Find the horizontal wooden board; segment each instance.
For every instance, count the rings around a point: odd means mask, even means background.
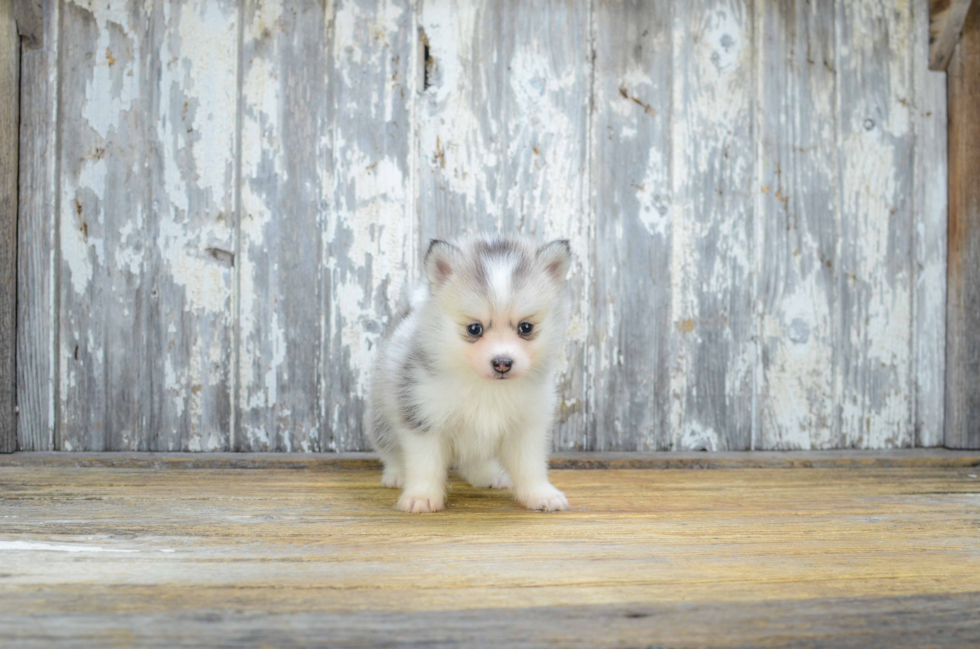
[[[517,506],[506,491],[474,489],[454,481],[446,512],[413,516],[394,510],[395,492],[379,486],[380,471],[158,471],[128,468],[5,467],[0,476],[0,570],[0,643],[10,646],[180,645],[293,646],[307,641],[346,645],[403,644],[565,646],[975,646],[980,639],[980,578],[975,559],[980,549],[976,526],[980,482],[973,468],[933,468],[692,471],[552,471],[553,481],[568,494],[573,510],[555,514],[531,513]]]

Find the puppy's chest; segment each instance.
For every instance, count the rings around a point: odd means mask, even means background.
[[[445,423],[446,431],[458,437],[477,437],[487,440],[498,438],[520,425],[526,417],[527,406],[519,396],[508,390],[479,389],[475,390],[454,389],[450,387],[439,394],[438,403],[432,403],[440,412],[440,419]]]

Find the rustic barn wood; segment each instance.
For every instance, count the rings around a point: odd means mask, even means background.
[[[596,428],[589,449],[663,450],[672,448],[671,397],[672,284],[671,265],[671,99],[665,90],[672,86],[672,17],[669,3],[596,2],[594,12],[594,112],[591,126],[591,183],[594,188],[595,242],[591,323],[594,355],[589,367],[594,376],[592,415]],[[629,268],[615,260],[630,260]]]
[[[151,97],[151,122],[147,122],[147,150],[149,217],[145,223],[147,247],[142,256],[148,282],[139,287],[143,295],[147,346],[143,402],[151,404],[143,424],[148,432],[142,441],[155,450],[214,450],[231,448],[233,409],[235,314],[234,290],[236,278],[234,256],[239,217],[236,205],[239,131],[236,117],[240,99],[241,17],[237,3],[193,1],[153,4],[147,40],[144,44],[146,97]]]
[[[751,448],[755,414],[756,349],[754,276],[757,217],[755,206],[758,190],[754,130],[758,98],[754,86],[754,27],[759,6],[754,2],[713,0],[674,4],[671,142],[671,205],[673,210],[671,251],[672,305],[670,412],[674,448],[696,450],[742,450]]]
[[[573,316],[561,362],[561,403],[554,443],[558,449],[633,450],[884,448],[942,444],[945,383],[945,102],[941,78],[925,69],[929,13],[926,3],[697,1],[692,3],[425,1],[234,3],[69,2],[46,5],[41,49],[24,52],[21,176],[19,442],[24,450],[363,450],[363,403],[375,350],[416,278],[426,239],[489,229],[570,238],[576,260],[570,276]]]
[[[59,221],[57,134],[57,86],[59,74],[59,31],[61,3],[57,0],[43,0],[43,29],[40,49],[23,49],[22,54],[20,96],[20,112],[18,248],[17,396],[19,448],[31,450],[58,450],[62,447],[56,415],[57,392],[60,388],[57,317],[59,265]]]
[[[62,60],[60,66],[59,146],[60,252],[62,263],[58,299],[59,355],[62,384],[56,411],[62,431],[61,448],[107,450],[120,447],[135,451],[139,439],[140,389],[147,377],[141,348],[144,331],[140,301],[143,274],[142,251],[146,242],[142,226],[149,212],[144,150],[147,140],[143,128],[149,102],[141,70],[145,14],[139,10],[111,15],[108,10],[94,12],[75,4],[65,2],[61,33]],[[101,100],[87,102],[89,92]]]
[[[334,646],[475,646],[866,647],[977,646],[980,642],[980,576],[972,559],[980,552],[976,523],[980,483],[973,468],[931,468],[552,471],[553,481],[569,495],[573,510],[552,515],[523,511],[505,491],[475,489],[454,481],[445,513],[409,516],[394,510],[395,493],[378,485],[379,470],[171,470],[66,467],[62,455],[52,466],[10,467],[17,455],[0,459],[0,510],[14,514],[0,523],[0,572],[7,575],[0,593],[0,644],[7,646],[289,646],[327,644]]]
[[[974,3],[966,19],[962,36],[953,55],[948,72],[949,156],[949,201],[946,387],[945,400],[946,414],[945,445],[951,448],[980,448],[980,315],[980,159],[980,3]]]
[[[16,430],[17,426],[16,397],[17,250],[18,147],[19,103],[20,41],[15,18],[13,0],[0,0],[0,453],[10,453],[16,450]]]
[[[841,106],[838,139],[841,173],[840,235],[837,283],[839,292],[838,360],[835,367],[839,390],[840,427],[838,444],[845,447],[909,446],[914,443],[910,345],[912,326],[912,217],[914,132],[912,128],[912,58],[898,53],[908,51],[914,31],[910,4],[880,13],[874,0],[839,3],[838,24],[841,42],[847,44],[848,56],[841,56],[836,72],[840,79]]]
[[[929,65],[930,69],[939,71],[946,70],[952,57],[970,7],[972,0],[929,0]]]
[[[235,405],[236,416],[234,450],[320,450],[320,404],[308,395],[319,394],[319,366],[321,350],[321,221],[324,176],[330,170],[324,159],[327,129],[327,26],[319,2],[296,1],[281,4],[245,3],[242,31],[240,234],[234,261],[237,279],[238,359]],[[285,353],[294,349],[304,349],[302,354]]]
[[[944,418],[946,338],[947,184],[946,171],[947,149],[946,74],[932,71],[928,67],[929,25],[918,17],[918,12],[925,10],[921,3],[912,7],[916,15],[913,62],[915,96],[913,115],[916,138],[913,178],[914,190],[914,277],[913,356],[915,384],[915,445],[924,447],[941,446],[944,440]]]
[[[411,190],[412,112],[417,76],[417,36],[410,2],[376,4],[338,3],[326,15],[320,2],[296,1],[280,5],[246,4],[243,49],[241,229],[239,264],[239,364],[236,449],[244,450],[352,450],[364,447],[362,415],[371,354],[405,291],[415,260],[414,209]]]
[[[782,3],[764,3],[759,39],[763,86],[760,91],[760,185],[758,189],[760,224],[758,297],[763,319],[759,326],[761,358],[758,434],[754,447],[767,449],[832,448],[839,444],[834,368],[838,357],[839,265],[840,212],[836,209],[842,183],[837,148],[839,119],[821,119],[835,112],[832,106],[837,102],[839,53],[835,33],[836,18],[829,5]]]
[[[320,445],[325,450],[342,451],[367,449],[363,423],[371,364],[388,325],[405,301],[415,279],[419,252],[415,181],[418,96],[420,78],[418,13],[410,0],[387,0],[383,2],[340,2],[332,7],[327,78],[328,134],[324,200],[319,218],[323,235],[320,302],[321,315],[319,371]]]

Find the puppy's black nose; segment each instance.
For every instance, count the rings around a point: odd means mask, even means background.
[[[497,357],[491,361],[494,370],[499,374],[505,374],[511,370],[513,363],[511,359],[504,357]]]

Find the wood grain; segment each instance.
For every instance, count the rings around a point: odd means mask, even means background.
[[[522,232],[544,241],[556,238],[569,239],[574,256],[569,282],[573,298],[568,340],[560,364],[560,402],[554,437],[559,448],[594,448],[597,444],[587,411],[589,383],[585,368],[592,309],[589,300],[592,224],[589,214],[588,137],[591,74],[589,4],[583,0],[539,2],[477,0],[473,2],[437,0],[423,3],[418,23],[426,39],[428,56],[418,111],[418,170],[420,234],[422,242],[474,232]]]
[[[28,631],[12,613],[0,615],[16,647],[98,647],[131,643],[149,647],[199,646],[201,640],[237,647],[306,646],[322,644],[325,637],[332,647],[439,645],[445,647],[617,647],[621,646],[714,647],[781,647],[786,646],[863,648],[868,647],[974,646],[978,641],[976,593],[948,595],[836,598],[766,602],[761,614],[758,602],[721,602],[709,601],[622,605],[539,606],[514,609],[491,608],[428,612],[351,611],[272,614],[260,610],[244,612],[215,609],[199,612],[184,610],[172,615],[146,614],[36,614],[30,619],[40,627]],[[57,598],[56,608],[68,607],[70,595]],[[42,596],[33,593],[26,596],[33,604]]]
[[[841,415],[839,447],[880,448],[910,446],[915,442],[911,369],[912,346],[913,174],[912,46],[913,36],[911,6],[905,5],[896,10],[886,9],[874,0],[840,3],[838,11],[840,59],[838,64],[841,104],[838,142],[841,170],[841,219],[838,273],[839,308],[836,377]]]
[[[152,247],[147,253],[147,339],[144,411],[148,433],[144,441],[151,450],[228,450],[231,444],[235,308],[234,295],[238,126],[239,14],[237,3],[190,0],[153,6],[149,81],[156,90],[153,101],[154,118],[146,137],[153,145],[147,165],[151,173],[152,216],[146,236]]]
[[[980,3],[974,3],[967,17],[962,37],[948,69],[949,159],[949,193],[947,326],[946,341],[945,446],[952,448],[980,448],[980,339],[977,334],[980,324],[980,185],[976,182],[980,169]]]
[[[417,272],[418,262],[414,148],[415,103],[419,71],[419,40],[414,3],[407,0],[383,0],[365,3],[350,1],[336,2],[328,31],[331,39],[326,81],[328,116],[324,187],[324,203],[318,223],[322,237],[319,298],[321,308],[318,406],[320,410],[320,448],[332,451],[364,450],[368,447],[364,434],[364,412],[374,354],[390,322],[406,300]]]
[[[592,311],[593,346],[589,367],[594,393],[593,419],[595,428],[588,449],[663,450],[672,447],[670,417],[671,353],[674,329],[671,307],[671,222],[684,216],[673,203],[671,141],[673,69],[672,46],[672,11],[669,3],[597,2],[593,11],[595,46],[590,181],[593,193],[595,222]]]
[[[672,341],[670,382],[672,447],[681,450],[743,450],[752,447],[755,389],[755,288],[752,280],[757,240],[755,229],[755,147],[754,130],[756,99],[753,85],[745,81],[754,78],[754,2],[711,0],[704,2],[674,4],[672,49],[673,65],[671,152],[672,200],[679,216],[672,225],[671,280]]]
[[[940,71],[946,70],[956,48],[972,0],[929,0],[929,48],[928,57],[930,69]]]
[[[59,251],[61,271],[59,293],[59,442],[62,449],[145,450],[149,444],[147,422],[149,375],[146,350],[148,305],[154,288],[145,268],[155,226],[147,161],[152,155],[147,130],[153,127],[152,102],[156,92],[156,77],[151,72],[153,14],[139,2],[126,4],[93,4],[65,3],[61,39],[59,172],[60,210]]]
[[[116,181],[120,174],[131,179],[134,171],[139,172],[141,138],[131,129],[128,140],[117,136],[125,121],[119,113],[135,101],[138,94],[138,45],[129,43],[137,37],[139,17],[132,19],[116,17],[110,27],[110,15],[104,5],[92,9],[69,1],[63,4],[62,49],[58,82],[63,89],[59,101],[59,276],[57,325],[59,329],[59,401],[56,405],[60,437],[58,447],[64,450],[108,450],[106,427],[107,402],[107,323],[119,323],[123,313],[112,311],[117,301],[104,299],[110,288],[106,251],[119,233],[105,220],[118,214],[105,208],[117,197],[110,194],[107,185],[112,182],[122,206],[142,193],[125,191]],[[110,101],[94,102],[87,114],[89,88],[97,96],[118,99],[114,108]],[[113,44],[123,63],[117,67],[109,65]],[[116,349],[120,351],[134,341],[124,338]],[[135,372],[129,385],[138,385],[141,375]],[[121,82],[113,93],[113,71]],[[132,118],[142,113],[137,103]],[[126,269],[126,274],[131,280],[134,274]],[[112,34],[118,40],[108,43]],[[109,164],[114,172],[110,181]],[[120,96],[124,86],[127,96]]]
[[[836,149],[837,95],[835,20],[832,3],[767,2],[762,8],[759,56],[761,60],[760,117],[760,185],[758,189],[762,238],[759,244],[760,372],[757,449],[823,449],[837,446],[837,394],[834,379],[838,331],[837,246],[840,230],[839,194],[841,181]]]
[[[320,450],[319,365],[322,353],[320,329],[322,307],[320,218],[324,205],[323,184],[331,167],[326,143],[327,133],[327,16],[320,2],[299,0],[282,3],[249,2],[245,5],[242,50],[241,182],[240,235],[236,265],[239,276],[238,348],[235,450],[249,451],[274,450]]]
[[[0,5],[0,453],[10,453],[16,450],[17,415],[16,410],[17,269],[17,240],[18,172],[19,82],[21,46],[14,13],[13,0],[1,0]]]
[[[43,6],[43,36],[41,49],[23,50],[21,63],[20,122],[18,220],[18,315],[17,366],[18,448],[35,451],[61,449],[56,408],[60,374],[58,353],[58,281],[61,271],[58,255],[58,209],[60,177],[58,167],[58,93],[59,31],[61,4],[58,0],[45,0]]]
[[[915,380],[915,445],[923,447],[942,446],[944,433],[944,399],[946,347],[947,181],[947,140],[946,75],[928,69],[929,34],[927,21],[923,19],[924,3],[913,4],[915,27],[915,44],[913,54],[915,99],[913,109],[916,130],[914,182],[915,199],[914,230],[915,252],[914,276],[913,373]]]
[[[166,470],[6,466],[0,476],[0,503],[9,516],[0,522],[0,573],[7,575],[0,597],[0,638],[5,645],[40,646],[60,638],[68,646],[119,644],[201,645],[236,639],[236,645],[295,645],[302,639],[346,645],[417,643],[473,646],[486,637],[489,646],[510,640],[537,647],[549,642],[565,646],[873,646],[974,645],[978,642],[977,501],[980,491],[975,469],[949,468],[686,471],[552,471],[553,482],[568,493],[574,510],[552,515],[523,511],[504,492],[474,489],[454,481],[445,513],[412,517],[393,510],[394,493],[377,485],[380,471]]]

